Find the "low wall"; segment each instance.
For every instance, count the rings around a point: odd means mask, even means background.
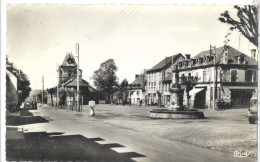
[[[190,110],[180,111],[164,109],[154,109],[150,111],[150,118],[163,119],[200,119],[204,118],[204,113],[202,111],[194,110]]]

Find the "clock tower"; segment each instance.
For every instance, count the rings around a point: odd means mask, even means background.
[[[77,67],[77,64],[72,54],[73,53],[67,53],[67,54],[63,62],[60,67],[59,73],[60,81],[62,81],[68,78],[69,76],[70,78],[71,73],[73,70],[74,69]]]

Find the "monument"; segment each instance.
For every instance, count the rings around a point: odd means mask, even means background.
[[[150,118],[155,118],[160,119],[158,118],[167,119],[199,119],[204,118],[204,114],[203,111],[200,111],[196,109],[190,108],[189,103],[187,108],[184,108],[183,103],[183,98],[184,90],[186,90],[188,103],[187,101],[188,104],[189,102],[189,92],[197,82],[198,78],[190,76],[186,77],[183,75],[180,80],[179,75],[179,71],[177,65],[173,71],[174,73],[175,71],[175,82],[170,89],[170,90],[174,95],[175,101],[172,102],[177,104],[173,106],[170,106],[167,110],[166,108],[162,109],[152,109],[150,112]]]

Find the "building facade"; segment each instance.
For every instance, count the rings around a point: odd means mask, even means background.
[[[136,105],[141,105],[146,104],[147,101],[145,99],[146,86],[147,80],[146,70],[144,70],[144,73],[139,75],[137,75],[135,76],[135,80],[131,83],[129,85],[129,91],[130,89],[129,94],[130,92],[129,99],[131,100],[131,104]]]
[[[17,88],[18,84],[18,80],[16,76],[17,75],[15,75],[10,71],[12,70],[11,66],[7,65],[6,64],[7,69],[6,67],[6,93],[7,91],[6,96],[6,108],[7,110],[11,110],[17,108],[18,102],[18,90]]]
[[[225,46],[216,48],[216,55],[212,54],[211,50],[201,52],[192,58],[187,57],[183,60],[178,62],[179,75],[198,77],[199,78],[198,82],[194,88],[189,92],[189,102],[185,96],[184,98],[184,104],[188,104],[188,101],[193,108],[212,108],[214,103],[213,102],[213,96],[214,91],[213,89],[215,86],[215,100],[222,100],[228,103],[233,107],[248,107],[250,104],[250,100],[253,95],[257,95],[257,83],[258,79],[257,73],[258,67],[257,62],[255,57],[250,57],[237,50],[230,46]],[[256,50],[252,50],[252,56],[256,56],[255,54]],[[174,78],[172,78],[172,79],[174,83]],[[214,62],[214,57],[216,59]]]
[[[145,98],[146,98],[149,105],[157,105],[161,106],[165,105],[170,104],[171,100],[171,95],[169,91],[169,89],[171,85],[171,75],[173,68],[178,61],[184,60],[184,56],[180,53],[169,57],[167,57],[150,69],[146,71],[147,79],[147,84]]]

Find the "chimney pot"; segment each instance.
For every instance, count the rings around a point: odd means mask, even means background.
[[[190,59],[190,54],[185,54],[185,59],[188,60]]]

